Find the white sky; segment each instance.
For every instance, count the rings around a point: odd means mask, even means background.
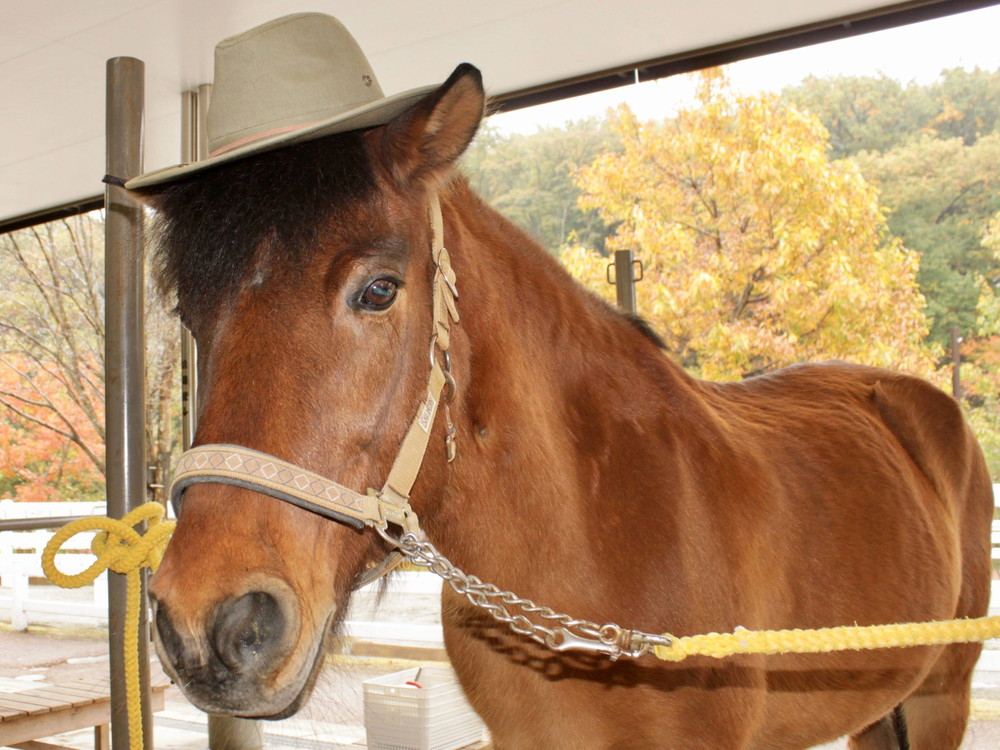
[[[799,82],[807,76],[874,75],[880,72],[903,82],[931,83],[943,69],[957,67],[1000,70],[1000,5],[988,8],[879,32],[742,61],[728,66],[727,71],[734,88],[745,93],[756,93],[763,90],[776,91]],[[668,78],[493,116],[490,121],[502,132],[529,134],[544,126],[562,126],[565,122],[604,114],[608,108],[626,101],[640,119],[663,119],[692,96],[693,88],[687,75]]]

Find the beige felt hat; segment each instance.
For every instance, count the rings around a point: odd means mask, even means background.
[[[219,42],[215,51],[215,77],[207,120],[208,156],[202,160],[151,171],[128,180],[124,186],[130,189],[170,182],[243,157],[322,136],[384,124],[437,87],[428,86],[385,97],[368,60],[355,39],[337,19],[321,13],[301,13],[283,17]]]

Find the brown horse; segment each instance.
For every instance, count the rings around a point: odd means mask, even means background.
[[[357,490],[381,486],[426,390],[434,271],[428,204],[435,193],[443,206],[444,239],[458,277],[460,323],[452,327],[450,352],[457,388],[449,408],[459,448],[453,463],[445,456],[446,417],[439,409],[411,500],[427,538],[458,566],[498,586],[578,618],[679,635],[716,631],[906,622],[983,615],[988,600],[991,487],[980,451],[954,400],[917,378],[848,364],[805,365],[738,383],[700,383],[676,367],[648,331],[581,288],[535,243],[479,200],[453,169],[483,117],[484,95],[478,71],[462,65],[443,86],[384,126],[327,137],[253,156],[143,193],[162,216],[161,277],[198,341],[202,402],[196,443],[230,443],[266,452]],[[852,749],[894,748],[904,714],[914,749],[958,748],[966,723],[977,644],[808,655],[696,657],[677,663],[553,651],[515,632],[445,586],[442,607],[447,652],[472,704],[489,726],[495,748],[702,748],[716,750],[805,748],[849,734]],[[151,587],[160,657],[193,702],[211,712],[274,718],[292,714],[308,694],[359,572],[389,550],[383,539],[237,485],[201,483],[187,489],[177,530]]]

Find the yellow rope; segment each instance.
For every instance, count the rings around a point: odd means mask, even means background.
[[[734,633],[712,633],[677,638],[665,633],[671,641],[670,646],[653,646],[653,653],[658,658],[669,661],[680,661],[690,656],[699,655],[720,658],[740,654],[817,653],[845,650],[856,650],[980,641],[1000,636],[1000,617],[985,617],[977,619],[963,619],[944,621],[866,626],[849,626],[807,630],[750,631],[738,628]]]
[[[46,545],[42,555],[42,568],[49,580],[63,588],[76,588],[91,584],[106,568],[125,575],[127,580],[126,622],[123,644],[130,746],[133,750],[143,750],[143,727],[140,698],[138,640],[141,583],[140,568],[147,566],[155,571],[161,560],[167,543],[175,525],[174,521],[163,521],[164,507],[157,503],[146,503],[130,512],[120,520],[104,517],[91,517],[74,520],[57,531]],[[83,572],[72,575],[61,572],[55,565],[56,553],[72,536],[89,531],[98,531],[90,546],[97,559]],[[134,527],[143,522],[148,522],[148,531],[141,535]]]

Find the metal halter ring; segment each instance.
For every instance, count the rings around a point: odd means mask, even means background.
[[[438,338],[438,333],[433,333],[430,339],[429,352],[429,361],[432,368],[436,363],[435,349],[437,344]]]
[[[445,402],[450,403],[453,401],[457,391],[457,385],[454,377],[452,373],[452,367],[450,353],[449,349],[442,349],[444,364],[442,370],[445,380],[445,386],[447,390],[443,397]],[[432,368],[436,363],[436,348],[438,337],[437,332],[431,335],[429,350],[429,360]]]
[[[444,399],[446,403],[451,403],[456,395],[457,387],[455,379],[452,373],[452,368],[450,354],[449,350],[444,350],[444,363],[443,374],[445,378],[445,385],[447,389],[444,395]]]

